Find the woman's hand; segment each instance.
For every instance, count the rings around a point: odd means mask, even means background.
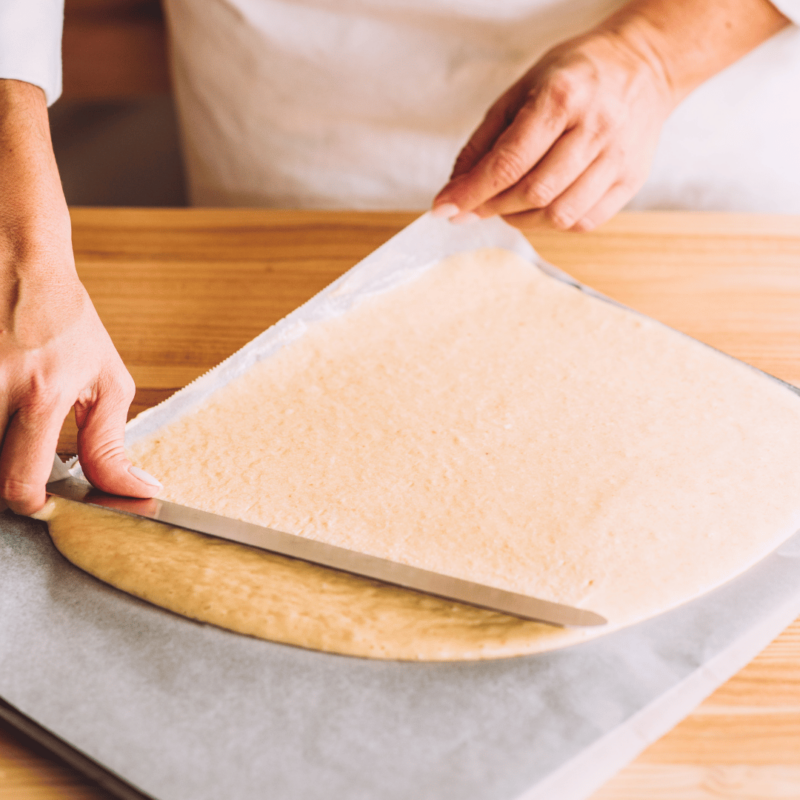
[[[26,83],[0,80],[0,438],[0,496],[16,513],[31,514],[45,503],[44,487],[50,472],[61,426],[73,404],[79,430],[78,449],[84,471],[95,486],[112,493],[150,498],[161,488],[157,481],[131,465],[124,453],[122,432],[135,387],[75,272],[71,243],[70,221],[50,146],[45,101],[41,90]]]
[[[552,49],[494,104],[459,156],[450,182],[436,199],[436,206],[450,202],[461,212],[472,212],[484,218],[497,214],[525,225],[541,222],[563,229],[589,230],[610,217],[629,200],[645,180],[662,125],[674,105],[669,88],[659,68],[614,33],[599,32],[571,40]]]
[[[789,23],[767,0],[634,0],[591,32],[554,47],[494,104],[457,159],[451,179],[434,200],[434,214],[460,222],[499,214],[516,224],[586,231],[605,221],[625,205],[645,181],[663,123],[676,105],[695,87]]]

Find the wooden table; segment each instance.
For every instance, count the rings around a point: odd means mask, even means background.
[[[414,215],[395,213],[181,210],[73,210],[75,251],[79,272],[138,387],[132,414],[157,403],[220,361],[318,291],[413,219]],[[800,218],[666,213],[622,214],[593,234],[530,233],[531,241],[545,258],[598,290],[794,384],[800,385]],[[800,619],[736,676],[725,684],[670,733],[648,749],[595,795],[594,800],[706,800],[713,798],[800,798]],[[100,800],[109,796],[8,727],[0,723],[0,800]],[[60,453],[75,452],[75,425],[68,420],[61,435]]]

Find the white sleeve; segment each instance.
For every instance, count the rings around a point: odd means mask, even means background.
[[[49,106],[60,96],[62,87],[61,44],[64,0],[0,0],[0,79],[15,79],[38,85],[44,90]]]
[[[796,25],[800,25],[800,0],[771,0],[772,4],[782,13],[792,21]]]

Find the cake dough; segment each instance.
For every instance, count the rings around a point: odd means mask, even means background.
[[[596,611],[609,619],[608,631],[650,617],[706,592],[746,569],[800,528],[800,398],[779,382],[653,321],[548,277],[526,261],[504,250],[483,250],[448,258],[406,284],[365,299],[344,315],[311,325],[305,334],[129,450],[134,461],[164,482],[164,499],[494,586]],[[92,522],[70,522],[57,500],[47,512],[57,545],[73,562],[122,589],[192,617],[260,636],[336,652],[391,658],[473,658],[534,652],[586,638],[588,631],[559,629],[449,604],[160,526],[92,538]]]
[[[169,526],[53,497],[36,517],[47,520],[54,544],[68,560],[113,586],[183,616],[256,637],[345,655],[406,660],[456,660],[492,658],[548,649],[599,634],[597,629],[566,629],[507,616],[413,592]]]

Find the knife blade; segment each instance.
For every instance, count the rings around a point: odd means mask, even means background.
[[[101,492],[85,481],[73,477],[57,455],[45,492],[69,500],[155,521],[238,543],[404,588],[529,620],[570,627],[586,627],[606,624],[606,620],[595,612],[524,595],[415,567],[247,522],[157,499],[139,499],[122,497]]]

